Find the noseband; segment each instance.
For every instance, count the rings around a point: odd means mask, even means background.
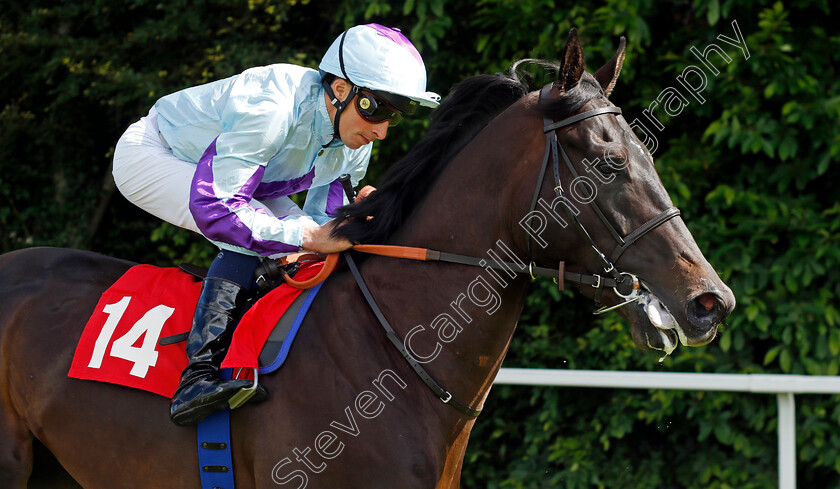
[[[546,139],[546,146],[544,156],[535,191],[531,203],[529,215],[535,210],[550,158],[553,164],[554,186],[555,198],[560,200],[577,229],[588,242],[601,261],[604,272],[612,278],[601,280],[601,275],[594,275],[598,278],[597,283],[591,285],[597,289],[595,300],[600,302],[600,296],[604,287],[611,287],[617,295],[624,299],[623,303],[610,307],[603,307],[594,312],[598,314],[626,305],[637,300],[641,289],[638,277],[632,274],[618,271],[614,265],[625,251],[640,238],[676,216],[680,215],[679,209],[672,207],[664,211],[624,237],[613,226],[593,199],[588,203],[618,244],[608,257],[598,246],[578,217],[563,188],[560,176],[560,167],[558,154],[562,157],[574,180],[580,177],[558,138],[556,131],[561,128],[575,124],[589,118],[605,114],[621,115],[621,109],[613,106],[590,110],[556,122],[544,116],[544,131]],[[544,86],[540,93],[540,102],[548,101],[552,84]],[[629,279],[631,286],[630,291],[626,293],[621,292],[618,287]],[[526,252],[532,257],[530,237],[526,232]]]

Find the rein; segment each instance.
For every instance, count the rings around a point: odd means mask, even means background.
[[[350,253],[344,253],[344,257],[364,297],[385,330],[388,338],[422,380],[444,404],[448,404],[462,413],[472,417],[477,417],[481,411],[470,407],[466,404],[456,399],[446,390],[439,385],[410,353],[402,340],[390,324],[376,303],[370,291],[360,273]]]
[[[588,242],[591,248],[601,260],[604,275],[594,274],[589,275],[565,271],[565,263],[561,261],[556,269],[538,266],[533,261],[529,235],[526,234],[526,250],[530,258],[528,266],[518,263],[487,259],[421,248],[385,245],[355,245],[353,250],[376,255],[425,261],[438,261],[529,274],[532,279],[541,276],[554,278],[560,290],[564,290],[566,282],[597,288],[595,300],[600,303],[600,296],[605,288],[612,288],[616,295],[622,298],[623,302],[610,307],[603,306],[593,313],[599,314],[616,309],[637,301],[641,298],[641,283],[636,275],[626,272],[620,272],[614,265],[625,251],[643,236],[671,219],[680,215],[679,209],[670,207],[623,237],[608,220],[594,200],[588,203],[618,244],[608,257],[598,246],[578,217],[563,188],[560,176],[560,156],[564,161],[574,179],[580,177],[557,136],[557,130],[592,117],[609,114],[621,115],[621,108],[610,106],[586,111],[556,122],[544,116],[544,131],[546,139],[546,147],[529,214],[534,211],[544,182],[550,159],[553,165],[554,187],[555,198],[560,200],[578,231]],[[342,253],[365,299],[386,332],[388,338],[421,379],[443,403],[448,404],[464,414],[475,417],[481,412],[456,399],[435,381],[407,349],[376,303],[350,253]],[[314,277],[310,282],[318,283],[324,280],[335,265],[338,254],[332,254],[330,266],[324,266],[325,273]],[[549,99],[552,83],[542,88],[540,95],[540,101]],[[352,190],[345,189],[351,202],[354,196]],[[286,277],[286,281],[296,287],[296,282]],[[618,289],[623,286],[629,290],[626,294]]]
[[[606,277],[595,274],[591,275],[565,271],[565,262],[560,262],[557,269],[537,266],[532,262],[527,266],[519,263],[480,258],[466,255],[438,251],[429,249],[390,245],[354,245],[353,250],[365,253],[388,257],[410,259],[422,261],[437,261],[481,267],[488,267],[498,270],[527,274],[534,280],[537,276],[553,278],[558,285],[559,290],[564,290],[566,282],[599,288],[604,287],[617,287],[620,283],[614,278]]]
[[[558,269],[537,266],[531,261],[527,267],[521,263],[492,260],[422,248],[388,245],[355,245],[353,251],[382,256],[423,261],[436,261],[481,267],[487,267],[514,273],[528,273],[533,280],[538,276],[553,277],[561,291],[567,282],[599,288],[612,287],[623,297],[627,297],[616,290],[620,282],[613,278],[596,275],[588,275],[565,271],[564,262],[560,262]],[[356,265],[350,252],[342,253],[366,301],[385,331],[388,338],[419,377],[443,403],[450,405],[460,412],[472,417],[477,417],[482,410],[475,409],[453,397],[451,393],[439,385],[415,358],[410,353],[377,304]],[[327,263],[319,274],[306,282],[298,282],[285,275],[285,281],[296,288],[307,288],[323,281],[334,269],[339,253],[334,253],[327,256]],[[640,287],[638,280],[634,278],[631,294],[635,294]]]

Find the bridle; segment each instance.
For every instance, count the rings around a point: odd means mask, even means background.
[[[555,199],[559,199],[571,220],[575,225],[578,231],[587,241],[599,259],[604,272],[609,278],[593,275],[598,278],[592,286],[597,289],[595,300],[600,302],[600,295],[605,287],[609,287],[625,301],[610,307],[602,307],[594,312],[600,314],[634,302],[639,299],[641,291],[640,281],[636,275],[619,271],[614,265],[625,251],[640,238],[671,219],[680,215],[680,211],[675,207],[670,207],[635,230],[623,237],[609,221],[593,198],[588,203],[618,244],[608,257],[598,246],[578,217],[563,187],[560,177],[560,167],[558,154],[562,157],[573,178],[580,177],[557,136],[557,130],[596,116],[607,114],[621,115],[620,107],[609,106],[586,111],[556,122],[547,117],[543,117],[546,142],[545,151],[537,183],[528,215],[534,213],[550,159],[553,164],[554,187]],[[550,92],[553,84],[548,84],[540,91],[540,103],[550,99]],[[530,241],[530,235],[526,232],[526,251],[531,259],[532,255]],[[630,291],[624,294],[618,287],[630,279]]]
[[[560,289],[564,288],[566,282],[591,286],[597,289],[596,302],[605,288],[610,288],[625,301],[610,307],[602,307],[594,313],[599,314],[635,302],[641,298],[641,283],[636,275],[618,271],[614,265],[624,252],[640,238],[671,219],[680,215],[680,211],[672,206],[624,237],[612,226],[593,199],[589,203],[601,221],[616,241],[617,245],[609,256],[602,252],[576,214],[562,186],[559,160],[561,155],[574,179],[580,177],[555,133],[559,129],[599,115],[612,114],[621,115],[621,109],[615,106],[596,108],[556,122],[544,116],[544,131],[546,139],[545,153],[528,216],[535,211],[550,159],[553,163],[554,187],[555,196],[563,203],[569,217],[600,259],[605,276],[574,273],[565,270],[564,262],[560,262],[557,269],[537,266],[532,259],[530,240],[526,232],[526,249],[529,256],[528,267],[521,263],[484,259],[476,257],[420,248],[380,245],[356,245],[353,250],[379,255],[428,261],[440,261],[529,274],[533,278],[539,275],[555,278]],[[456,399],[433,379],[424,368],[411,354],[377,305],[350,252],[343,255],[365,299],[386,332],[387,337],[421,379],[443,403],[450,405],[462,413],[474,417],[481,412]],[[546,100],[550,95],[551,83],[541,90],[540,101]],[[335,267],[338,256],[334,254],[327,259],[330,270]],[[353,191],[348,184],[345,189],[351,202],[355,199]],[[330,275],[328,270],[323,278],[317,277],[312,279],[312,285]],[[624,285],[630,290],[625,293],[618,288]],[[286,276],[286,282],[296,286],[294,281]]]

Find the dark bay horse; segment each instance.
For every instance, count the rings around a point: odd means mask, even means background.
[[[558,79],[541,93],[529,92],[517,76],[481,76],[462,81],[436,112],[430,132],[411,153],[393,167],[378,192],[344,210],[349,216],[340,231],[355,241],[421,247],[472,256],[530,263],[525,268],[557,269],[562,260],[568,275],[631,283],[638,276],[636,291],[579,285],[581,292],[607,305],[616,305],[632,294],[633,301],[616,310],[631,323],[635,343],[641,348],[670,350],[679,342],[691,346],[709,343],[736,300],[703,256],[674,208],[654,169],[651,157],[607,98],[616,82],[624,56],[623,43],[615,57],[593,75],[585,73],[582,48],[573,30],[558,68]],[[440,401],[388,340],[346,266],[340,266],[325,283],[298,335],[284,368],[261,380],[271,393],[270,401],[237,409],[231,414],[236,488],[457,488],[468,437],[475,419]],[[59,249],[26,249],[0,256],[0,488],[24,489],[33,466],[33,439],[44,445],[83,488],[199,488],[194,429],[177,427],[169,421],[167,399],[147,392],[66,377],[76,344],[101,293],[133,264],[87,252]],[[483,405],[509,344],[528,291],[529,274],[458,264],[356,256],[362,275],[383,314],[431,376],[455,398],[474,409]],[[560,146],[545,149],[555,133]],[[562,198],[572,201],[568,213]]]

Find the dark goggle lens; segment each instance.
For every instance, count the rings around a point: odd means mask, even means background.
[[[402,119],[402,113],[389,107],[382,101],[373,96],[372,94],[360,92],[356,98],[356,106],[361,116],[366,120],[372,123],[380,123],[387,120],[389,121],[389,126],[396,126]]]

